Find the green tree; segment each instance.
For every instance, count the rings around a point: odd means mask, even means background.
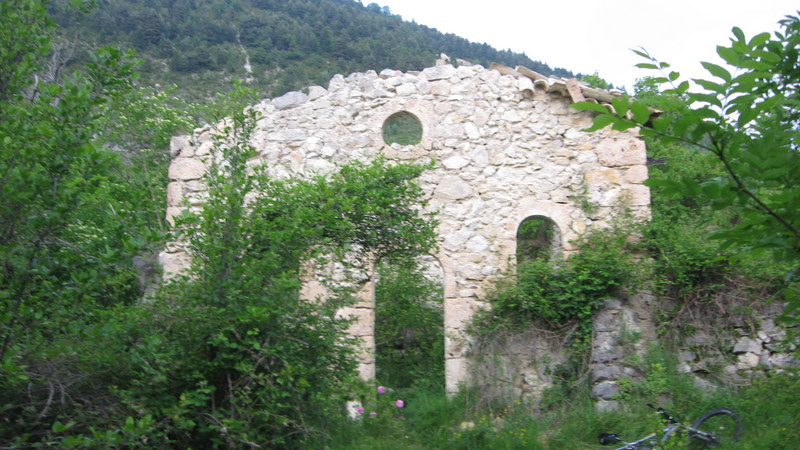
[[[185,244],[191,250],[193,265],[187,277],[177,279],[153,306],[149,325],[136,326],[149,330],[133,345],[117,342],[141,363],[116,384],[123,400],[156,418],[156,432],[183,447],[195,446],[230,447],[253,444],[269,447],[296,446],[325,439],[319,430],[343,415],[344,398],[350,393],[356,363],[345,331],[348,322],[336,316],[338,308],[348,303],[359,280],[353,279],[330,298],[311,302],[299,296],[304,264],[313,261],[358,261],[416,255],[428,251],[434,242],[433,222],[417,213],[422,191],[413,180],[428,166],[403,164],[389,165],[382,161],[348,164],[332,175],[307,179],[275,180],[268,177],[249,141],[258,118],[255,109],[239,109],[222,122],[205,179],[209,193],[201,213],[184,217],[179,224]]]
[[[132,193],[126,161],[103,142],[104,126],[100,117],[106,105],[130,90],[134,77],[130,55],[108,47],[93,53],[86,69],[61,78],[44,80],[38,75],[43,69],[54,25],[47,15],[47,1],[22,0],[13,2],[0,2],[0,174],[0,424],[0,440],[21,443],[47,438],[59,418],[72,418],[80,408],[108,397],[91,389],[97,373],[84,370],[80,343],[105,312],[120,305],[135,304],[142,294],[134,259],[140,253],[142,238],[147,228],[145,215],[137,213],[137,197]],[[56,393],[63,400],[54,402]]]
[[[610,89],[610,84],[604,79],[599,75],[598,71],[596,71],[592,74],[580,75],[580,80],[589,84],[591,87],[603,89]]]
[[[657,84],[671,83],[671,87],[662,92],[671,99],[663,113],[655,117],[646,102],[628,98],[613,100],[614,114],[600,104],[576,103],[575,108],[599,112],[590,131],[610,125],[617,131],[640,126],[642,134],[687,145],[699,152],[712,155],[723,176],[707,179],[685,177],[680,180],[663,180],[656,182],[666,192],[687,192],[702,198],[714,209],[733,209],[736,220],[730,225],[710,233],[710,237],[720,240],[723,245],[751,255],[770,254],[778,263],[787,266],[786,279],[789,283],[785,294],[790,303],[787,314],[797,315],[800,301],[793,279],[800,266],[800,144],[798,88],[800,84],[798,53],[800,46],[800,19],[795,15],[780,21],[781,32],[761,33],[747,40],[740,28],[734,28],[730,46],[717,46],[717,52],[727,64],[737,69],[733,73],[721,66],[706,62],[702,63],[712,78],[693,80],[703,91],[693,91],[688,80],[680,82],[680,73],[669,70],[669,64],[657,60],[643,50],[635,52],[648,60],[638,67],[660,71],[661,76],[652,79]]]
[[[41,56],[48,48],[48,30],[52,27],[41,1],[2,2],[0,9],[4,39],[1,57],[4,70],[0,107],[0,191],[0,298],[2,302],[0,358],[7,357],[20,336],[53,332],[63,326],[53,316],[78,317],[82,307],[135,298],[135,285],[116,277],[126,272],[133,275],[130,264],[124,262],[128,239],[121,228],[110,226],[115,221],[124,220],[126,197],[114,198],[108,194],[120,181],[115,175],[121,160],[97,140],[97,116],[100,106],[131,83],[131,63],[118,51],[108,48],[99,52],[85,74],[79,73],[57,83],[37,82],[34,73],[40,68]],[[119,289],[131,291],[119,298]]]

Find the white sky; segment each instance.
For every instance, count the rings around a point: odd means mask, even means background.
[[[499,50],[509,49],[545,63],[552,67],[561,67],[576,73],[592,74],[597,71],[599,75],[616,86],[623,86],[632,92],[634,80],[653,73],[633,66],[643,60],[628,49],[643,47],[653,56],[670,64],[685,77],[706,77],[707,73],[700,65],[700,61],[720,62],[715,50],[718,44],[728,44],[732,26],[739,26],[748,38],[758,33],[778,31],[778,20],[800,9],[800,0],[788,0],[551,0],[384,0],[375,2],[408,21],[413,19],[418,23],[480,43],[485,42]],[[374,1],[362,0],[365,5]]]

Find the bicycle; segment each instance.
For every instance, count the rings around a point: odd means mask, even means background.
[[[720,447],[731,442],[737,442],[741,436],[743,428],[742,420],[736,412],[727,408],[720,408],[709,411],[698,419],[690,426],[684,424],[671,413],[665,409],[648,403],[649,407],[656,409],[657,414],[661,415],[667,426],[661,431],[654,433],[632,442],[625,442],[617,434],[601,433],[599,438],[601,445],[606,445],[623,443],[624,445],[614,450],[646,450],[667,442],[678,430],[684,430],[688,436],[690,449],[700,449]]]

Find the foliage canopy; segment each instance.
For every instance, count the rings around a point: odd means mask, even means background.
[[[730,209],[736,213],[732,223],[708,234],[726,246],[751,255],[770,254],[777,261],[789,267],[785,279],[789,284],[786,295],[791,304],[788,313],[797,314],[800,303],[793,281],[800,265],[800,144],[798,89],[800,85],[800,61],[797,56],[800,45],[800,19],[795,15],[780,21],[782,30],[773,34],[762,33],[748,39],[739,28],[734,28],[730,46],[718,46],[717,53],[735,71],[707,62],[702,63],[712,77],[692,80],[703,91],[692,91],[690,81],[680,81],[680,74],[642,50],[635,52],[647,60],[638,67],[659,71],[661,75],[651,80],[656,84],[671,84],[663,93],[667,100],[657,104],[664,110],[654,115],[647,101],[628,98],[614,99],[612,112],[600,105],[584,102],[573,105],[578,109],[597,111],[591,131],[610,126],[618,130],[640,126],[642,134],[689,145],[698,152],[713,155],[721,176],[703,179],[689,177],[651,181],[668,194],[686,193],[702,199],[713,209]]]

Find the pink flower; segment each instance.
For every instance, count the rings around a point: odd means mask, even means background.
[[[358,407],[356,410],[357,413],[359,414],[363,414],[365,411],[363,407]]]
[[[378,386],[377,391],[380,394],[382,394],[386,392],[386,388],[383,386]]]
[[[370,412],[369,414],[371,418],[373,418],[377,417],[377,413],[375,412]]]
[[[404,406],[404,401],[402,400],[398,400],[395,402],[395,406],[398,408],[403,408]]]

